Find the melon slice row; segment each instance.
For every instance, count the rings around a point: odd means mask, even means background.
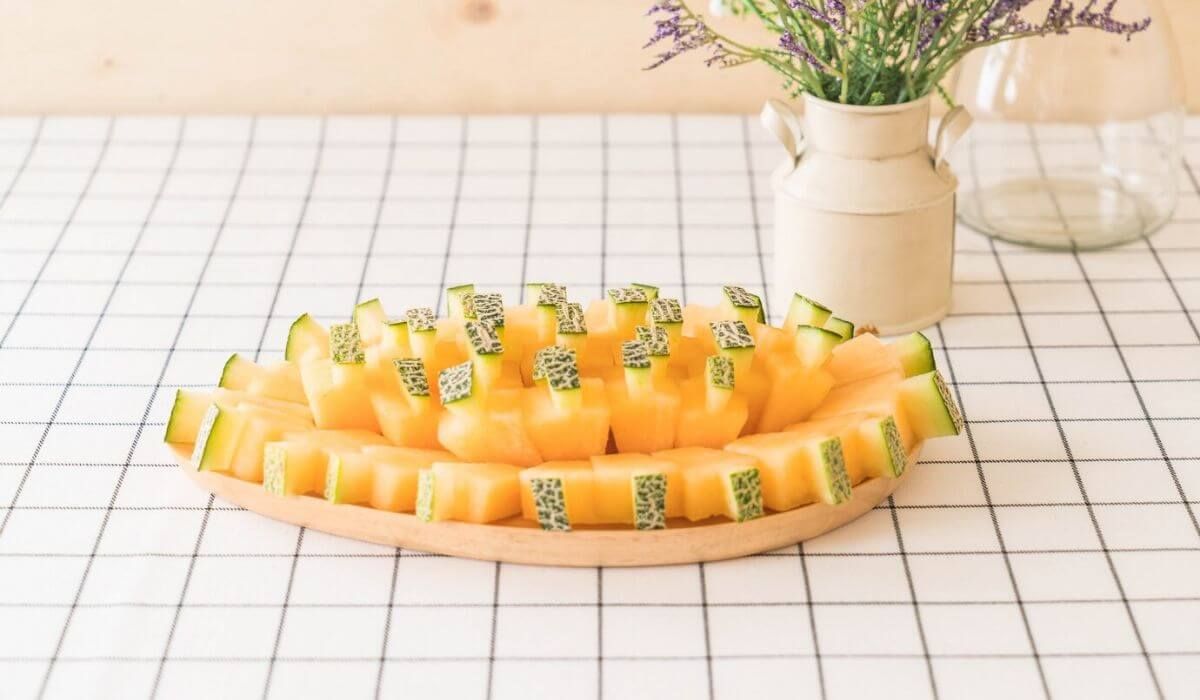
[[[720,306],[683,306],[644,284],[610,291],[604,300],[586,307],[568,301],[563,286],[544,282],[526,288],[529,304],[506,308],[500,295],[476,293],[471,285],[450,289],[449,317],[438,319],[431,309],[410,309],[401,320],[389,320],[377,299],[356,306],[352,322],[326,327],[303,315],[290,328],[285,361],[261,365],[234,354],[226,363],[214,392],[178,391],[164,438],[171,443],[192,443],[195,467],[258,483],[277,496],[320,496],[334,503],[416,513],[423,519],[489,522],[521,516],[553,531],[594,525],[659,529],[675,518],[743,520],[816,502],[841,505],[864,478],[898,478],[918,441],[961,431],[962,419],[935,366],[931,345],[920,333],[886,345],[871,333],[853,336],[853,326],[797,294],[782,329],[763,323],[761,299],[739,287],[724,287]]]

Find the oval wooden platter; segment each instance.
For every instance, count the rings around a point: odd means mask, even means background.
[[[856,519],[889,497],[909,477],[920,447],[910,453],[908,467],[899,479],[869,479],[854,487],[851,500],[837,507],[819,503],[741,523],[717,519],[693,523],[682,519],[671,519],[667,529],[650,531],[582,526],[566,533],[543,531],[533,522],[518,518],[485,525],[454,522],[424,523],[411,514],[396,513],[352,505],[336,505],[312,496],[276,497],[265,492],[261,485],[216,473],[195,471],[190,462],[191,446],[173,446],[183,471],[200,487],[226,501],[275,520],[357,540],[467,558],[549,566],[654,566],[722,560],[778,549],[819,536]]]

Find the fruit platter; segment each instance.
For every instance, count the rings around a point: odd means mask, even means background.
[[[306,313],[290,324],[283,360],[261,364],[234,353],[227,361],[212,392],[178,389],[164,435],[186,473],[201,487],[225,500],[277,520],[357,539],[436,553],[500,561],[568,566],[651,565],[717,560],[776,549],[828,532],[879,505],[904,481],[924,440],[960,433],[963,418],[937,369],[931,344],[920,332],[887,343],[800,294],[793,295],[782,326],[768,324],[761,297],[740,286],[723,286],[719,305],[685,305],[645,283],[614,289],[587,305],[571,300],[563,284],[526,284],[523,304],[507,305],[502,296],[463,285],[447,289],[445,314],[417,307],[391,318],[377,298],[356,305],[348,322],[324,326]]]

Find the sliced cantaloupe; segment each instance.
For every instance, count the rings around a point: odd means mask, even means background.
[[[284,356],[285,360],[299,364],[304,360],[312,358],[329,358],[329,334],[325,328],[308,314],[302,314],[292,324],[289,330]]]
[[[419,473],[415,515],[425,521],[451,520],[475,523],[487,523],[516,516],[521,513],[521,501],[519,481],[520,468],[509,464],[488,463],[437,462]]]
[[[958,407],[940,373],[935,371],[907,378],[899,384],[899,398],[915,434],[921,439],[957,435],[961,433],[964,427],[964,420]]]
[[[586,460],[569,461],[550,461],[535,467],[522,470],[520,476],[523,518],[537,522],[544,530],[565,531],[576,525],[596,524],[600,521],[596,512],[595,497],[595,484],[591,462]]]
[[[192,466],[199,471],[209,471],[224,472],[228,471],[237,447],[240,436],[246,422],[244,416],[234,407],[214,401],[206,410],[197,431],[191,459]]]
[[[867,417],[863,414],[848,414],[803,422],[788,427],[786,432],[812,440],[818,440],[829,437],[835,437],[840,441],[846,473],[852,485],[856,485],[868,477],[867,457],[858,438],[858,426]]]
[[[542,458],[526,429],[521,403],[521,391],[513,389],[496,389],[484,396],[468,397],[468,400],[450,402],[439,416],[438,437],[441,445],[465,462],[481,462],[503,459],[503,463],[521,466],[532,466],[541,462]],[[448,397],[443,390],[443,401]]]
[[[601,523],[632,525],[640,529],[657,529],[665,526],[666,518],[683,516],[683,497],[678,466],[674,462],[653,457],[647,454],[621,453],[592,457],[596,515]]]
[[[250,482],[261,483],[263,479],[263,469],[264,447],[266,443],[279,440],[287,433],[312,429],[312,424],[301,418],[265,407],[244,403],[238,406],[237,410],[244,420],[244,425],[229,465],[229,472],[237,478]]]
[[[431,401],[427,410],[414,410],[409,401],[399,395],[375,393],[369,398],[382,433],[394,444],[402,446],[427,449],[437,449],[441,447],[437,435],[440,412]]]
[[[701,447],[687,447],[654,453],[653,457],[670,461],[678,465],[682,484],[684,517],[693,522],[721,516],[740,522],[761,516],[763,512],[763,498],[760,467],[757,460],[752,457],[727,451]]]
[[[768,508],[779,512],[817,501],[832,505],[843,503],[851,497],[851,486],[845,467],[841,444],[839,438],[825,436],[814,438],[785,432],[760,434],[742,437],[726,446],[726,450],[756,458],[760,464],[764,502]]]
[[[899,386],[904,379],[900,373],[893,371],[867,379],[835,387],[811,415],[808,420],[817,420],[849,414],[866,414],[880,417],[891,416],[906,452],[910,452],[921,438],[914,430],[900,398]]]
[[[768,366],[768,395],[757,423],[754,427],[754,432],[778,432],[787,426],[805,420],[825,400],[833,385],[832,376],[824,369],[808,370],[793,363],[777,363]]]
[[[700,377],[681,383],[681,404],[675,438],[675,447],[722,447],[740,434],[749,416],[747,401],[732,388],[726,392],[730,395],[721,403],[710,401],[709,394],[723,391],[719,389],[711,389],[704,379]]]
[[[383,333],[383,325],[388,320],[382,304],[378,297],[360,303],[355,306],[352,317],[360,332],[362,341],[367,346],[380,344]]]
[[[323,494],[325,474],[328,458],[327,450],[313,442],[286,439],[265,443],[263,453],[263,482],[265,490],[273,495],[282,496]]]
[[[617,448],[622,452],[650,452],[674,447],[681,397],[679,387],[669,380],[653,383],[645,390],[631,396],[626,378],[622,374],[610,378],[604,383],[610,410],[610,422]]]
[[[312,423],[313,415],[307,404],[279,400],[251,394],[245,391],[228,389],[217,387],[211,394],[212,400],[225,406],[234,407],[244,404],[252,404],[298,417]]]
[[[235,353],[229,358],[224,366],[218,385],[223,388],[244,391],[249,394],[266,398],[303,404],[306,402],[298,366],[286,360],[268,365],[260,365]]]
[[[362,448],[363,453],[374,466],[372,490],[369,503],[374,508],[396,512],[414,512],[416,502],[419,471],[428,468],[435,462],[454,461],[454,456],[445,450],[369,445]]]
[[[316,425],[323,429],[358,429],[379,433],[380,428],[370,400],[370,388],[365,364],[345,364],[326,359],[314,359],[303,362],[300,369],[305,393]]]
[[[164,441],[168,443],[183,444],[194,443],[198,433],[206,411],[213,400],[211,393],[178,389],[172,407],[164,434]]]
[[[328,461],[325,469],[323,495],[327,501],[337,504],[366,504],[370,502],[373,492],[374,466],[367,456],[356,450],[333,448],[328,450]]]
[[[843,450],[848,475],[854,485],[867,478],[897,478],[906,470],[908,459],[908,451],[895,417],[891,415],[874,415],[866,413],[852,413],[844,415],[823,418],[790,426],[787,431],[811,436],[836,435],[842,440]]]
[[[351,429],[343,430],[318,430],[302,432],[289,432],[284,435],[284,440],[304,442],[310,444],[314,444],[327,449],[334,448],[358,448],[369,445],[392,445],[389,441],[379,434],[368,431]]]
[[[555,400],[564,393],[541,385],[521,390],[524,416],[527,431],[541,457],[546,460],[577,460],[604,453],[607,445],[610,426],[610,413],[603,381],[597,378],[580,379],[579,388],[568,390],[578,392],[579,396],[568,400],[568,405],[563,405],[563,399]]]
[[[847,384],[887,374],[898,373],[903,374],[903,366],[898,356],[873,333],[864,333],[834,347],[827,366],[837,385]]]

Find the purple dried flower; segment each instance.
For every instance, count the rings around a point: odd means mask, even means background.
[[[793,34],[785,32],[781,36],[779,42],[780,47],[790,54],[819,71],[823,72],[823,67],[815,55],[799,42]]]
[[[840,34],[844,34],[846,31],[844,21],[844,12],[845,8],[843,4],[837,1],[836,5],[842,9],[841,20],[832,16],[811,4],[805,0],[787,0],[788,6],[795,10],[799,10],[807,14],[818,22],[822,23],[831,28]]]
[[[1076,14],[1075,20],[1078,24],[1099,29],[1106,32],[1116,34],[1124,34],[1127,39],[1131,39],[1132,34],[1143,31],[1151,25],[1151,18],[1147,17],[1134,22],[1122,22],[1112,18],[1112,12],[1118,0],[1109,0],[1101,12],[1094,12],[1093,9],[1096,4],[1097,0],[1089,0],[1088,4]]]
[[[713,54],[707,63],[719,62],[723,63],[729,59],[725,48],[716,43],[715,37],[703,23],[685,11],[684,6],[677,0],[663,0],[649,8],[646,16],[660,16],[654,20],[655,31],[643,48],[647,48],[667,39],[671,39],[671,45],[667,50],[657,54],[657,60],[645,69],[653,69],[687,51],[706,46],[714,46]]]

